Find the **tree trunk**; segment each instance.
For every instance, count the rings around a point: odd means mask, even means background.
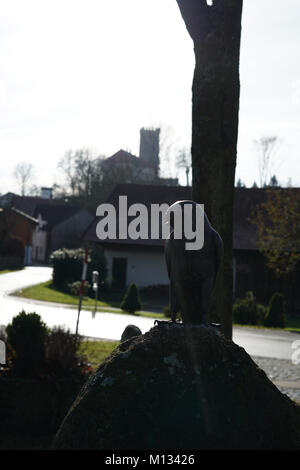
[[[239,59],[241,28],[242,0],[214,0],[212,6],[208,6],[206,0],[177,0],[183,19],[194,43],[195,63],[193,86],[192,130],[192,168],[193,172],[192,195],[194,201],[204,204],[207,215],[214,228],[220,233],[224,243],[224,256],[217,282],[210,313],[211,320],[222,322],[224,335],[230,339],[232,335],[232,226],[238,123],[239,99]]]

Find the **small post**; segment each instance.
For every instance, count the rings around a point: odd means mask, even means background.
[[[94,316],[95,316],[97,309],[98,294],[98,290],[99,284],[98,286],[99,272],[97,271],[93,271],[92,275],[93,289],[95,292],[95,299]]]
[[[85,251],[85,255],[84,260],[82,274],[81,282],[79,299],[78,312],[75,335],[77,336],[78,334],[79,319],[81,310],[82,303],[82,299],[84,292],[84,287],[86,278],[88,262],[88,254],[89,252],[88,247]]]

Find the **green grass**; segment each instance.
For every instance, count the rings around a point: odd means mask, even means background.
[[[13,294],[22,297],[36,300],[66,304],[76,307],[78,306],[78,297],[58,290],[53,285],[51,280],[31,287],[25,288]],[[98,301],[97,306],[97,311],[103,311],[124,314],[128,314],[128,312],[124,312],[119,308],[120,300],[115,294],[111,299],[106,299],[106,301]],[[160,313],[148,311],[141,311],[134,314],[136,316],[141,316],[153,318],[164,318],[164,314]],[[93,298],[84,297],[82,304],[83,308],[94,309],[95,302]]]
[[[79,348],[79,353],[85,356],[93,368],[97,368],[101,364],[105,358],[111,354],[114,349],[118,346],[119,342],[113,341],[84,341]]]
[[[286,327],[282,329],[282,328],[271,327],[267,327],[259,325],[252,325],[240,324],[234,323],[233,326],[238,327],[242,327],[260,329],[269,329],[277,331],[279,331],[300,332],[300,318],[293,318],[287,317],[286,320]]]

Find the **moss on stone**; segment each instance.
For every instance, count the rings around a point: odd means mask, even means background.
[[[249,449],[300,449],[300,411],[296,404],[278,390],[244,350],[222,336],[214,329],[203,325],[171,324],[167,323],[153,328],[147,333],[124,342],[104,361],[84,386],[58,431],[53,445],[54,449]]]

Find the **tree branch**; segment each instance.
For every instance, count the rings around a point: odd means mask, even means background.
[[[207,15],[211,7],[207,5],[207,0],[176,0],[187,29],[191,37],[195,41],[201,39],[201,37],[205,36],[207,28]]]

